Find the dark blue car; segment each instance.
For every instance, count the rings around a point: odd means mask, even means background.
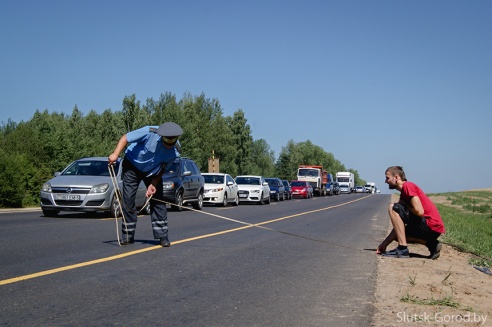
[[[265,181],[269,184],[270,190],[270,197],[272,200],[279,201],[284,201],[285,199],[285,188],[282,182],[279,178],[265,178]]]
[[[284,186],[285,190],[286,197],[285,195],[285,197],[287,200],[292,199],[292,189],[289,182],[286,180],[281,180]]]

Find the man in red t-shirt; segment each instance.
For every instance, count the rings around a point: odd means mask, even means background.
[[[401,166],[392,166],[387,169],[385,183],[389,184],[389,189],[395,189],[401,192],[399,202],[390,205],[388,210],[393,228],[390,233],[378,247],[376,253],[388,257],[405,258],[409,258],[409,253],[406,242],[423,244],[427,246],[430,252],[429,259],[436,259],[440,256],[440,252],[442,245],[437,239],[440,235],[445,233],[445,227],[437,208],[421,189],[414,183],[407,181],[405,174]],[[386,251],[387,246],[394,241],[398,241],[398,247],[390,251]]]

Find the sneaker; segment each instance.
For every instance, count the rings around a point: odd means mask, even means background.
[[[381,255],[385,257],[404,258],[410,258],[408,248],[402,250],[398,248],[393,249],[395,250],[387,251]]]
[[[442,243],[441,242],[437,242],[434,246],[428,246],[430,253],[429,259],[436,260],[440,255],[440,251],[442,247]]]

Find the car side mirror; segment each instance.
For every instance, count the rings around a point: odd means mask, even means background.
[[[191,176],[192,172],[191,174],[191,171],[185,171],[183,174],[183,176]]]
[[[226,185],[230,186],[234,184],[234,183],[230,181],[226,183],[228,184]]]

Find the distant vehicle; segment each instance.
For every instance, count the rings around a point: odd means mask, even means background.
[[[225,207],[229,202],[237,206],[239,203],[239,190],[238,186],[234,180],[229,174],[219,173],[201,173],[205,180],[204,189],[204,196],[203,200],[205,204],[206,203],[220,205]]]
[[[326,192],[330,196],[334,194],[333,185],[335,181],[332,174],[327,174]]]
[[[364,187],[362,186],[356,186],[355,191],[357,193],[363,193],[364,191]]]
[[[325,196],[327,192],[327,176],[328,174],[326,170],[324,170],[322,166],[316,165],[299,165],[297,175],[297,180],[303,180],[308,182],[312,185],[315,195],[321,195]]]
[[[340,187],[338,182],[334,182],[336,183],[333,183],[333,194],[335,195],[339,195],[340,193]]]
[[[109,173],[107,157],[89,157],[75,160],[60,172],[55,172],[55,177],[43,184],[40,193],[40,205],[44,216],[49,217],[57,216],[59,212],[64,211],[92,212],[103,211],[110,212],[113,217],[121,216],[121,209],[115,195],[115,190]],[[136,200],[137,209],[142,208],[146,203],[145,213],[150,215],[150,207],[145,196],[147,188],[143,182],[141,182],[137,191]],[[122,190],[121,167],[122,160],[119,158],[113,166],[120,190]]]
[[[295,197],[300,197],[308,199],[313,197],[313,193],[314,193],[312,185],[309,182],[301,180],[294,180],[290,182],[292,189],[292,196]]]
[[[201,210],[203,205],[203,197],[205,180],[195,162],[189,158],[183,157],[178,157],[165,172],[162,177],[163,187],[163,192],[164,200],[173,204],[171,206],[171,210],[182,211],[184,206],[190,203],[192,204],[194,209]]]
[[[235,179],[239,189],[239,197],[240,201],[247,202],[255,202],[259,204],[270,204],[270,188],[268,184],[265,180],[263,176],[249,175],[244,175],[242,176],[237,176]]]
[[[290,183],[286,180],[282,180],[283,185],[284,183],[286,198],[287,200],[292,199],[292,189]]]
[[[364,192],[367,193],[372,193],[372,189],[373,189],[371,185],[370,184],[366,184],[364,187]]]
[[[340,188],[340,193],[351,193],[354,187],[354,174],[350,172],[337,172],[336,175],[336,180],[339,184]]]
[[[374,182],[370,182],[366,184],[369,185],[371,190],[370,194],[371,193],[375,193],[376,191],[376,187]]]
[[[270,189],[270,198],[278,202],[279,201],[284,201],[285,199],[285,188],[282,182],[279,178],[265,178],[265,179],[269,185]]]

